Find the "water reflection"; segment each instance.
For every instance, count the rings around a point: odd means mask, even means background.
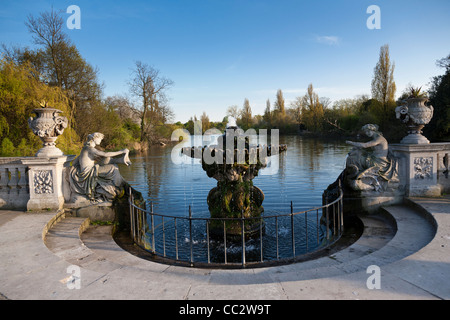
[[[279,140],[280,144],[287,144],[289,150],[280,154],[277,162],[274,161],[270,164],[278,166],[278,170],[263,169],[253,181],[266,195],[263,204],[265,217],[289,213],[292,200],[295,212],[321,206],[323,191],[337,178],[344,168],[346,156],[351,147],[340,141],[324,141],[296,136],[282,136]],[[131,157],[132,167],[121,166],[121,174],[134,188],[142,193],[147,202],[152,202],[155,212],[178,217],[187,217],[190,205],[194,217],[209,217],[207,198],[209,191],[216,186],[216,180],[208,177],[202,168],[199,160],[186,157],[179,161],[171,161],[175,145],[170,147],[154,147],[145,154]],[[156,251],[174,259],[178,258],[185,261],[190,259],[189,227],[187,220],[178,218],[176,224],[174,219],[154,217],[155,232],[153,236],[147,228],[147,242],[154,238]],[[275,221],[274,218],[265,218],[265,234],[262,244],[258,238],[246,242],[246,253],[249,260],[259,260],[261,244],[264,253],[264,260],[272,260],[279,254],[274,244],[278,237],[280,258],[293,256],[292,245],[291,220],[286,217],[281,217]],[[307,215],[298,215],[294,217],[296,253],[300,253],[313,250],[324,241],[323,229],[317,229],[320,211],[314,211]],[[207,257],[206,225],[204,221],[197,221],[193,226],[194,261],[206,261]],[[225,256],[224,245],[219,241],[209,242],[213,261],[221,262],[227,254],[229,261],[234,260],[239,261],[240,253],[240,244],[228,243]],[[197,144],[201,145],[202,141],[197,139]]]
[[[265,193],[265,199],[263,204],[266,214],[277,212],[285,213],[290,211],[290,202],[293,201],[295,210],[298,211],[321,205],[322,192],[335,180],[344,168],[345,164],[345,159],[350,147],[341,141],[325,141],[297,136],[280,136],[279,140],[280,144],[288,144],[287,152],[280,154],[277,173],[269,175],[263,172],[269,168],[261,170],[259,176],[252,181]],[[207,177],[200,164],[198,159],[185,159],[179,164],[174,163],[170,157],[174,146],[161,147],[157,146],[150,149],[147,153],[130,157],[133,163],[130,167],[122,166],[120,169],[123,176],[134,188],[142,193],[147,202],[153,201],[155,211],[173,215],[187,216],[189,206],[192,206],[194,215],[203,216],[209,216],[206,200],[208,193],[216,184],[215,180]]]

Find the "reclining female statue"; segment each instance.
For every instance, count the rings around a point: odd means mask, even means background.
[[[79,156],[74,160],[69,174],[70,188],[72,193],[83,196],[91,201],[91,203],[97,203],[106,201],[110,202],[123,191],[124,180],[120,174],[118,167],[115,163],[125,163],[128,167],[131,163],[128,157],[129,150],[125,149],[115,152],[104,152],[94,148],[100,144],[104,136],[102,133],[94,133],[89,135],[87,140]],[[123,156],[118,159],[112,159],[118,156]]]

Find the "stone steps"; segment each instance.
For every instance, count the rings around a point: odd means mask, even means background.
[[[74,264],[76,264],[93,253],[89,248],[84,245],[79,236],[89,227],[89,219],[77,217],[66,217],[54,224],[48,231],[45,238],[45,244],[49,250],[62,259]]]
[[[314,279],[366,271],[368,266],[373,265],[382,266],[402,259],[419,250],[432,240],[435,233],[433,225],[419,212],[413,208],[406,206],[393,206],[384,208],[385,212],[379,215],[360,217],[364,225],[364,230],[362,235],[355,243],[344,249],[328,256],[299,263],[274,267],[236,270],[220,270],[198,269],[208,277],[208,281],[214,281],[221,278],[222,274],[227,274],[226,282],[231,280],[228,276],[239,278],[249,273],[253,276],[244,281],[258,282]],[[74,217],[67,217],[54,225],[48,232],[45,242],[48,248],[56,255],[72,264],[94,271],[109,272],[125,267],[131,267],[145,271],[184,274],[193,273],[192,269],[183,267],[164,265],[139,258],[122,249],[116,244],[111,235],[111,226],[85,226],[89,219]],[[273,271],[267,279],[266,274],[269,269]]]
[[[365,231],[363,235],[353,246],[364,246],[370,244],[368,249],[364,255],[356,259],[352,260],[343,261],[343,265],[350,266],[355,264],[367,267],[369,263],[380,266],[385,265],[404,258],[418,251],[430,242],[433,238],[436,230],[423,215],[412,207],[401,205],[383,207],[384,211],[392,217],[396,227],[395,233],[389,240],[389,235],[385,234],[376,234],[381,230],[376,217],[364,217]]]
[[[144,264],[148,261],[133,256],[129,253],[123,250],[116,244],[111,235],[112,229],[111,225],[102,226],[90,225],[90,218],[66,216],[53,225],[49,230],[45,238],[45,244],[52,253],[71,264],[77,265],[88,270],[104,273],[120,268],[124,265],[137,266]]]
[[[374,265],[381,267],[403,259],[420,250],[432,240],[436,232],[435,227],[423,213],[413,207],[400,205],[383,208],[381,215],[373,215],[360,217],[364,224],[364,231],[360,238],[350,246],[332,255],[301,263],[279,267],[280,272],[272,278],[279,281],[315,279],[325,277],[330,277],[358,272],[365,272],[369,266]]]

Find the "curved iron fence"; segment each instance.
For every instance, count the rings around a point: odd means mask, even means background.
[[[330,246],[340,239],[344,229],[343,216],[343,192],[339,186],[339,194],[336,200],[318,207],[294,213],[293,203],[291,202],[289,213],[274,215],[263,215],[259,218],[217,218],[193,216],[190,205],[188,216],[176,216],[154,212],[152,203],[149,210],[140,207],[135,203],[131,190],[129,196],[131,237],[135,244],[147,251],[168,262],[186,264],[192,266],[233,266],[266,265],[270,262],[286,262],[323,249]],[[241,224],[241,233],[239,237],[227,235],[226,224],[231,222]],[[250,240],[244,226],[251,220],[259,220]],[[219,237],[211,235],[211,222],[217,227],[218,223],[223,225],[223,231]],[[280,254],[281,240],[283,243],[284,253]],[[270,251],[270,255],[265,252]]]

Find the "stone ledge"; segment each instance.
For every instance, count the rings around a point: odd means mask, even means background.
[[[115,210],[113,204],[109,202],[102,202],[104,203],[93,204],[89,204],[82,206],[72,206],[69,204],[65,206],[65,210],[71,213],[72,216],[89,218],[92,221],[115,221],[116,216]]]
[[[45,243],[45,238],[47,235],[50,229],[57,223],[66,217],[66,214],[64,210],[58,210],[56,214],[46,223],[42,231],[42,239]]]

